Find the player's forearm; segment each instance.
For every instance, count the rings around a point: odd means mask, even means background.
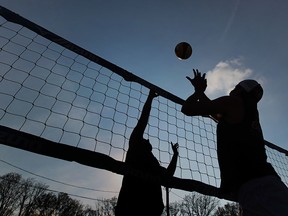
[[[193,92],[195,93],[190,96],[189,96],[183,104],[181,110],[182,113],[189,116],[198,115],[197,108],[197,106],[200,104],[198,103],[206,100],[209,98],[202,92]]]
[[[174,154],[170,163],[167,168],[166,172],[168,173],[165,173],[169,176],[173,176],[175,172],[177,164],[178,158],[178,153],[174,153]]]
[[[149,117],[152,105],[153,98],[152,97],[148,97],[143,107],[143,108],[139,121],[142,124],[146,126],[148,122]]]

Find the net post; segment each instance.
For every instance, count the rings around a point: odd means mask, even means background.
[[[169,188],[167,187],[165,187],[166,191],[166,208],[167,216],[170,216],[169,205]]]

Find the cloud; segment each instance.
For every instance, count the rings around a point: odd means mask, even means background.
[[[219,62],[212,70],[207,72],[206,75],[208,84],[207,91],[206,91],[208,95],[217,96],[229,93],[240,80],[246,79],[251,76],[253,72],[252,69],[246,68],[242,65],[241,59],[232,59],[234,60],[223,61]]]

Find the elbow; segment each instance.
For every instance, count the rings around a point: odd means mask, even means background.
[[[203,114],[205,112],[203,111],[205,106],[203,106],[203,104],[199,102],[196,103],[194,103],[190,104],[192,103],[183,104],[181,110],[182,113],[187,116],[198,116]]]

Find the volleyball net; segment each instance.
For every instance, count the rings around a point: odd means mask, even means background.
[[[168,165],[173,155],[170,142],[179,143],[179,158],[175,176],[180,178],[197,180],[211,186],[220,187],[220,173],[217,159],[216,142],[216,124],[211,118],[197,117],[187,117],[179,111],[184,100],[158,87],[98,56],[64,39],[18,15],[0,6],[0,140],[2,144],[69,161],[75,161],[91,166],[123,174],[115,164],[122,165],[128,148],[129,137],[137,122],[150,89],[156,91],[160,96],[154,99],[148,125],[145,134],[153,146],[153,153],[164,167]],[[287,151],[267,142],[266,149],[269,160],[288,186],[288,162]],[[86,155],[86,159],[78,158],[82,155]]]

